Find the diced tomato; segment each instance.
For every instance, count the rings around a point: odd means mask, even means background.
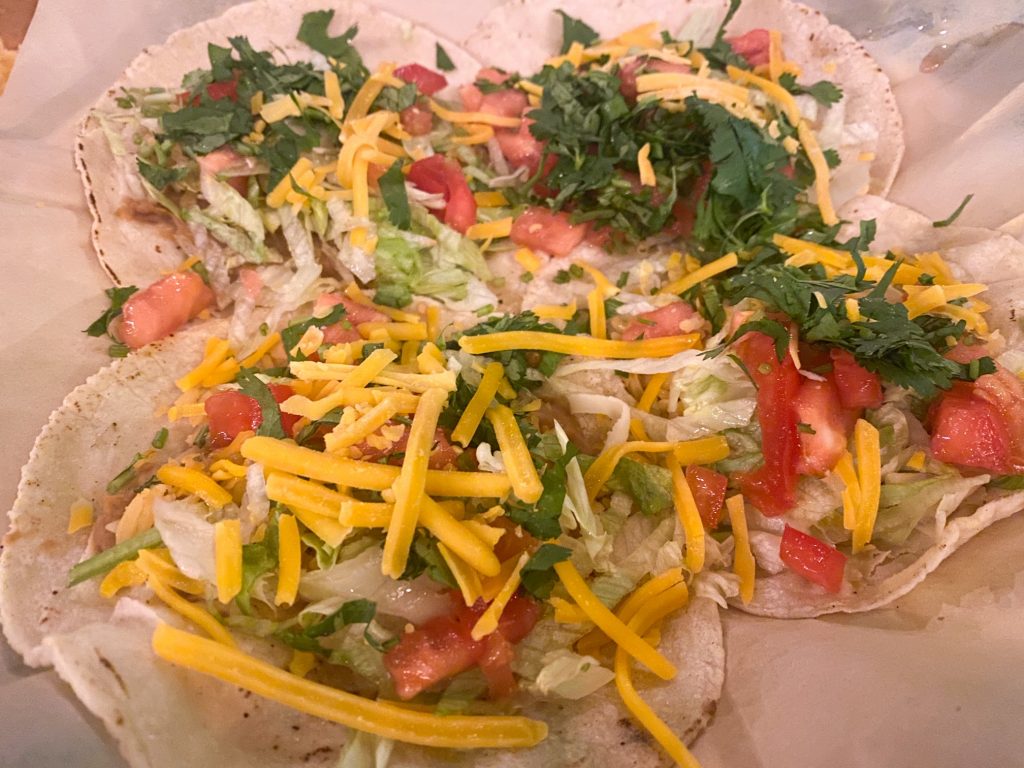
[[[223,82],[216,82],[209,84],[206,88],[206,92],[210,99],[216,101],[226,99],[236,103],[238,99],[237,88],[237,80],[232,80]]]
[[[214,393],[203,404],[208,419],[209,435],[208,445],[212,448],[218,448],[228,445],[242,431],[258,429],[263,420],[259,404],[255,399],[236,390]]]
[[[638,94],[637,83],[637,77],[644,64],[643,58],[636,58],[627,62],[619,67],[617,73],[620,83],[619,90],[623,97],[630,103],[635,103]]]
[[[761,427],[764,466],[740,478],[741,488],[749,500],[766,516],[778,516],[792,508],[796,500],[797,465],[800,457],[800,442],[794,405],[800,386],[801,378],[790,355],[785,355],[782,361],[777,359],[774,340],[765,334],[756,332],[745,335],[737,345],[737,351],[758,388],[757,405],[758,420]]]
[[[804,378],[800,384],[795,404],[796,415],[799,431],[801,454],[797,467],[798,474],[824,475],[835,466],[847,445],[848,435],[847,426],[836,385],[831,380],[817,381]]]
[[[525,93],[517,89],[503,89],[485,93],[480,88],[473,84],[467,84],[460,87],[459,91],[464,110],[470,112],[481,112],[498,116],[509,117],[520,117],[528,105],[528,98]]]
[[[624,329],[620,335],[623,340],[631,341],[639,339],[651,339],[678,335],[682,334],[681,324],[694,318],[697,314],[691,305],[687,302],[679,300],[655,310],[637,315],[630,322]]]
[[[370,322],[383,322],[388,320],[388,316],[373,308],[358,303],[346,296],[337,294],[322,294],[316,301],[314,305],[314,312],[318,314],[340,303],[345,306],[345,316],[340,322],[323,327],[324,339],[325,344],[336,344],[359,340],[362,338],[357,329],[358,324]]]
[[[407,178],[409,182],[428,193],[443,194],[446,205],[442,211],[433,211],[446,225],[463,234],[476,222],[476,204],[469,186],[458,164],[440,155],[434,155],[427,158],[415,161],[411,166]]]
[[[540,542],[522,527],[502,515],[490,523],[491,527],[504,528],[505,532],[493,549],[497,558],[502,562],[518,557],[524,552],[533,551],[540,546]]]
[[[374,462],[387,457],[390,464],[401,465],[408,440],[409,430],[407,426],[401,436],[386,448],[375,446],[367,441],[362,441],[355,446],[361,459]],[[432,469],[444,469],[450,467],[458,457],[459,453],[451,443],[443,429],[439,428],[436,430],[428,466]]]
[[[833,369],[833,376],[842,406],[846,408],[876,408],[881,407],[883,396],[880,378],[877,373],[869,371],[859,364],[849,351],[838,348],[831,348],[830,353]]]
[[[617,73],[620,83],[620,92],[629,103],[635,103],[638,94],[636,81],[638,76],[641,72],[664,73],[686,73],[690,71],[690,67],[685,64],[665,61],[657,58],[638,57],[620,66]]]
[[[712,530],[717,527],[721,519],[728,481],[726,476],[709,468],[698,465],[689,465],[686,470],[685,474],[687,482],[694,497],[701,519],[706,527]]]
[[[216,175],[228,170],[236,171],[247,171],[247,175],[232,175],[225,178],[226,182],[242,195],[246,195],[248,191],[248,177],[251,173],[252,169],[248,160],[229,146],[223,146],[207,154],[199,156],[197,161],[201,172]]]
[[[210,83],[206,87],[206,93],[209,98],[214,101],[226,99],[236,102],[238,98],[237,89],[237,72],[234,80]],[[188,97],[188,92],[182,92],[177,95],[177,102],[182,105],[186,104]],[[191,101],[191,106],[197,106],[201,103],[198,95]]]
[[[216,448],[228,445],[242,431],[250,430],[255,431],[262,425],[263,418],[260,406],[256,399],[237,390],[229,390],[211,395],[204,403],[204,409],[208,418],[209,432],[209,447]],[[281,384],[269,384],[269,388],[276,402],[280,404],[293,395],[294,391],[290,386]],[[299,416],[280,412],[282,427],[286,435],[291,436]]]
[[[214,300],[213,293],[196,272],[189,270],[168,275],[130,297],[125,303],[114,332],[122,342],[133,350],[163,338],[172,333],[212,304]]]
[[[515,89],[505,89],[483,94],[478,111],[488,114],[505,117],[520,117],[528,105],[528,98],[525,92]]]
[[[758,28],[739,36],[725,38],[735,53],[744,58],[752,68],[769,62],[770,37],[768,29]]]
[[[499,129],[495,130],[495,136],[504,157],[512,169],[526,168],[530,176],[537,172],[544,149],[544,143],[533,136],[528,126],[534,121],[524,118],[517,129]],[[551,158],[553,164],[555,158]]]
[[[786,525],[781,541],[779,557],[786,566],[802,577],[821,586],[828,592],[838,593],[842,587],[847,557],[829,544],[796,529]]]
[[[433,114],[429,109],[415,103],[414,105],[402,110],[400,114],[400,118],[403,129],[413,136],[422,136],[430,133],[433,128]]]
[[[483,99],[483,93],[475,84],[466,84],[459,87],[459,93],[463,108],[466,112],[478,112]]]
[[[976,392],[975,385],[964,382],[957,382],[950,391],[942,396],[932,410],[932,426],[931,449],[936,458],[945,462],[1000,473],[1012,472],[1011,449],[1011,438],[1007,425],[996,406]]]
[[[589,228],[586,224],[573,224],[566,212],[555,212],[545,208],[533,206],[529,208],[513,222],[510,237],[512,241],[518,245],[545,251],[553,256],[566,256],[582,242],[586,236]]]
[[[414,63],[405,65],[394,70],[394,75],[405,82],[415,84],[420,93],[430,97],[448,85],[447,79],[441,74],[418,64]]]
[[[397,645],[384,655],[384,664],[392,678],[399,698],[406,700],[450,677],[479,664],[487,678],[493,694],[508,694],[515,687],[510,665],[515,653],[512,646],[526,636],[540,617],[540,606],[528,597],[518,594],[510,600],[503,613],[496,634],[475,642],[471,635],[472,628],[487,606],[481,601],[471,608],[466,608],[458,597],[452,614],[432,619],[410,633],[404,634]]]

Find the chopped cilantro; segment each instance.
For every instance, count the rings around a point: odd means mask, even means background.
[[[188,168],[167,168],[152,164],[139,158],[137,162],[138,169],[143,178],[157,190],[162,190],[171,184],[182,180],[188,173]]]
[[[545,600],[549,597],[558,577],[552,566],[570,558],[572,552],[568,548],[548,543],[541,545],[521,569],[521,579],[523,587],[538,600]]]
[[[259,378],[253,369],[242,369],[236,379],[243,393],[253,398],[258,402],[261,412],[262,420],[256,432],[257,435],[283,439],[287,437],[282,426],[280,408],[268,385]]]
[[[436,45],[436,65],[439,70],[443,72],[450,72],[455,69],[455,65],[446,51],[439,42]]]
[[[829,106],[838,102],[843,98],[843,91],[831,81],[819,81],[809,86],[804,86],[797,83],[795,75],[787,72],[782,74],[779,78],[780,85],[794,95],[809,95],[822,105]]]
[[[965,197],[954,211],[947,217],[939,221],[933,222],[933,227],[940,228],[947,227],[951,225],[957,220],[964,210],[974,197],[974,193],[969,193]]]
[[[392,224],[401,229],[408,229],[411,224],[411,215],[405,183],[405,177],[401,169],[401,161],[397,161],[380,177],[379,184],[382,198],[388,211],[389,218]]]
[[[600,40],[600,36],[594,29],[582,21],[569,15],[560,9],[556,9],[556,13],[561,16],[562,22],[563,38],[560,53],[566,55],[573,43],[578,43],[587,48]]]
[[[136,286],[106,288],[105,293],[110,301],[110,307],[83,332],[92,337],[98,337],[106,334],[112,338],[109,326],[114,319],[122,314],[122,308],[128,298],[139,290]]]

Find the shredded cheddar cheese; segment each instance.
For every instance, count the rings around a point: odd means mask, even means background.
[[[487,410],[491,405],[504,374],[503,366],[497,362],[491,362],[485,366],[483,375],[477,388],[451,433],[452,441],[467,447],[475,434]]]
[[[672,453],[665,459],[672,476],[673,498],[677,514],[682,525],[685,537],[685,562],[691,573],[697,574],[703,569],[705,558],[705,536],[704,527],[691,489],[685,477],[679,462]]]
[[[734,495],[725,500],[734,539],[734,549],[733,572],[740,578],[740,597],[744,604],[749,604],[753,597],[755,584],[756,565],[751,549],[745,511],[744,498],[740,495]]]
[[[295,517],[291,515],[285,514],[278,517],[278,556],[279,560],[278,581],[274,604],[289,606],[293,604],[297,596],[301,573],[301,544],[298,527]]]
[[[547,736],[545,723],[520,717],[486,716],[439,716],[380,701],[364,698],[332,687],[306,680],[242,652],[160,623],[154,633],[152,643],[154,653],[163,660],[205,674],[307,714],[386,738],[433,747],[466,748],[510,748],[534,746]]]

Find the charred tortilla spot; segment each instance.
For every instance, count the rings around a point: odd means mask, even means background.
[[[112,663],[105,657],[97,651],[97,657],[101,665],[110,671],[116,680],[122,691],[127,694],[127,688],[123,679]]]

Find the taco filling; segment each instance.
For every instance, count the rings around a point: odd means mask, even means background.
[[[832,185],[841,154],[873,130],[844,117],[842,90],[828,80],[802,82],[800,63],[786,60],[782,35],[764,27],[726,36],[727,17],[711,40],[700,44],[650,23],[602,41],[583,21],[566,16],[562,54],[521,73],[486,66],[469,82],[449,81],[450,58],[442,46],[430,67],[415,61],[367,68],[357,48],[357,26],[337,36],[328,31],[331,11],[306,13],[297,36],[316,58],[285,63],[236,36],[227,47],[210,45],[208,67],[189,72],[178,86],[130,85],[95,109],[86,124],[97,143],[81,156],[83,164],[101,150],[115,154],[129,190],[138,189],[130,207],[171,226],[170,245],[155,250],[182,254],[185,274],[161,280],[125,300],[112,330],[120,355],[161,337],[208,308],[236,306],[233,340],[238,344],[266,320],[275,328],[283,316],[321,293],[316,281],[328,275],[374,289],[377,303],[401,309],[418,297],[435,301],[465,325],[489,308],[521,309],[518,296],[546,267],[574,254],[586,261],[623,258],[620,272],[639,256],[660,260],[681,247],[701,263],[768,244],[773,238],[836,225],[835,204],[868,189],[869,152],[850,160],[838,198]],[[118,255],[107,249],[105,260],[124,259],[124,272],[137,274],[148,258],[137,251]],[[134,226],[133,215],[122,195],[116,226]]]

